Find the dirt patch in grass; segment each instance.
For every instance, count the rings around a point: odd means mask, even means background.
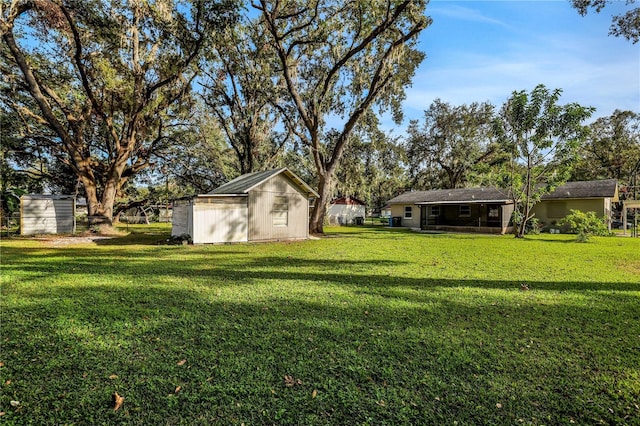
[[[106,240],[114,238],[113,236],[101,236],[96,235],[92,236],[79,236],[65,237],[50,239],[46,242],[49,244],[57,246],[61,245],[82,244],[94,243],[94,242],[102,240]]]

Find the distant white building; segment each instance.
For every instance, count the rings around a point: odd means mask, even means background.
[[[366,204],[356,198],[348,197],[340,197],[331,201],[327,211],[327,216],[329,224],[344,225],[357,224],[358,222],[363,223],[366,213]]]

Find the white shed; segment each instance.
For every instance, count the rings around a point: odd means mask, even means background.
[[[352,197],[340,197],[331,201],[327,211],[327,215],[330,224],[347,225],[356,223],[358,218],[362,218],[364,220],[366,213],[366,206],[364,202]]]
[[[188,199],[176,200],[173,207],[172,236],[190,235],[193,244],[302,239],[308,238],[309,220],[308,212],[309,206],[309,198],[319,196],[316,192],[292,172],[285,168],[247,174],[239,177],[207,194],[198,195]]]
[[[71,195],[46,195],[31,194],[20,197],[20,223],[21,235],[53,234],[66,233],[74,233],[76,229],[75,214],[75,197]]]

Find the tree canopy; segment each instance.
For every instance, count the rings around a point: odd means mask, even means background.
[[[589,134],[581,150],[579,161],[572,176],[579,180],[606,179],[612,178],[619,180],[621,184],[631,184],[633,173],[640,170],[640,114],[629,111],[615,110],[611,116],[599,118],[589,125]]]
[[[518,228],[516,237],[524,237],[528,223],[532,218],[532,208],[544,194],[548,193],[567,181],[577,158],[577,150],[587,134],[587,129],[582,123],[592,115],[594,109],[574,103],[558,105],[562,89],[549,90],[543,85],[539,85],[529,93],[525,91],[516,91],[504,104],[496,121],[495,129],[501,143],[511,159],[510,164],[505,169],[503,184],[509,189],[514,198],[516,209],[514,219]]]
[[[609,34],[618,37],[623,37],[635,44],[640,40],[640,7],[634,7],[623,14],[613,16],[612,23],[610,27]],[[574,8],[584,17],[590,8],[595,10],[598,13],[602,11],[606,5],[612,3],[612,0],[571,0]],[[636,3],[636,0],[626,0],[626,5],[628,6]]]
[[[112,0],[68,0],[56,2],[14,0],[9,3],[3,2],[0,19],[0,32],[3,43],[2,66],[8,70],[9,89],[20,96],[12,96],[4,101],[29,120],[48,128],[52,134],[47,143],[52,155],[71,168],[83,185],[88,201],[89,215],[107,223],[111,223],[116,195],[128,180],[152,164],[153,156],[167,146],[165,131],[188,114],[192,81],[197,74],[197,63],[209,43],[213,32],[233,21],[235,17],[235,6],[232,1],[210,2],[203,0],[176,2],[170,0],[127,2]]]
[[[311,217],[310,232],[322,232],[325,208],[332,192],[334,175],[355,128],[373,106],[391,110],[399,121],[401,115],[401,102],[404,98],[404,90],[410,83],[415,70],[425,55],[416,48],[417,35],[431,22],[425,15],[425,2],[421,0],[391,1],[355,1],[343,3],[326,0],[301,1],[297,0],[268,1],[260,0],[253,3],[253,7],[260,12],[259,23],[268,35],[267,45],[277,57],[279,78],[285,92],[280,107],[289,129],[301,142],[313,160],[317,177],[319,198],[316,202]]]
[[[424,121],[412,120],[408,126],[407,150],[413,183],[412,187],[417,189],[440,188],[459,188],[473,183],[474,175],[481,171],[484,166],[489,166],[501,160],[501,153],[493,135],[494,106],[487,102],[467,105],[453,106],[437,98],[424,113]]]

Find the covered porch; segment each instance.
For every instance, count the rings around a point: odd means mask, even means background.
[[[422,230],[456,232],[502,234],[512,232],[511,218],[514,208],[512,203],[460,202],[453,203],[439,202],[416,203],[420,208],[420,226]]]

